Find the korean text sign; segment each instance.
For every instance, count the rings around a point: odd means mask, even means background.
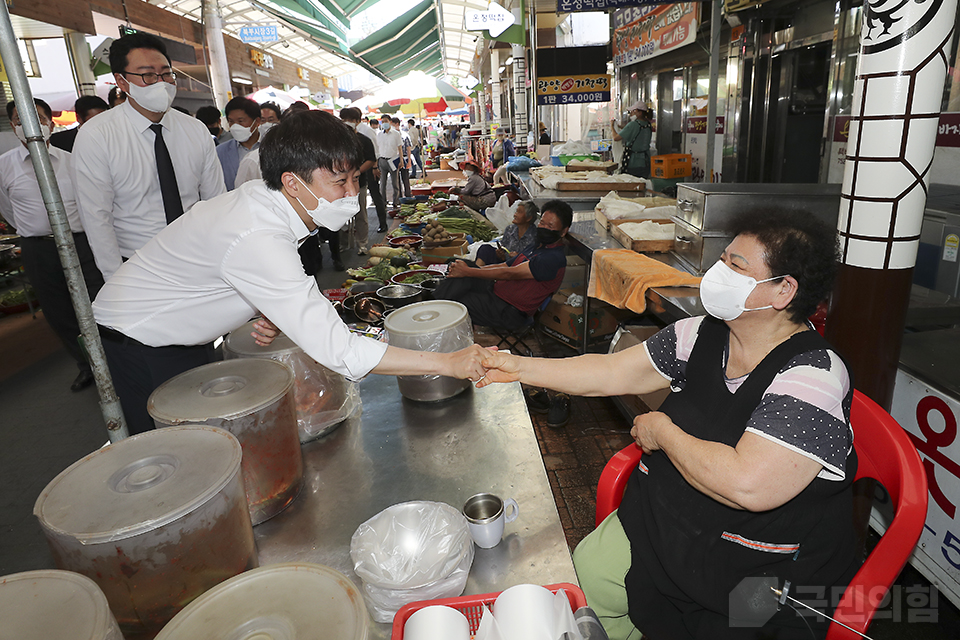
[[[585,75],[537,77],[537,105],[546,105],[577,104],[583,103],[606,102],[610,101],[610,93],[611,79],[609,75],[603,74],[595,75]]]
[[[699,14],[699,5],[692,1],[659,6],[646,6],[623,9],[614,13],[614,34],[613,49],[614,63],[617,68],[652,58],[695,41]]]

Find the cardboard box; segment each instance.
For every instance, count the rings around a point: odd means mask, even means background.
[[[430,248],[424,247],[421,248],[421,257],[423,264],[431,264],[446,263],[449,258],[458,256],[462,256],[466,254],[468,245],[465,239],[458,241],[447,246]]]
[[[574,290],[560,289],[554,296],[540,317],[541,328],[544,333],[567,345],[576,347],[582,343],[584,320],[583,307],[574,307],[564,304]],[[632,312],[619,310],[598,300],[591,300],[588,334],[591,340],[615,333],[622,318]]]
[[[567,262],[563,279],[560,288],[562,290],[572,290],[582,295],[585,295],[586,279],[586,264],[580,256],[570,255],[567,258]]]

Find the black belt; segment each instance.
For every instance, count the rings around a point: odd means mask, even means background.
[[[22,236],[21,239],[24,240],[48,240],[55,241],[55,236],[51,234],[52,235],[34,236]],[[79,236],[85,236],[85,232],[71,232],[74,237],[75,238]]]
[[[142,346],[147,346],[142,343],[114,329],[103,326],[98,324],[97,326],[102,339],[117,343],[124,345],[131,344]]]

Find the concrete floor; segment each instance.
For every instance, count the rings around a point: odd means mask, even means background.
[[[77,370],[40,314],[34,319],[28,313],[0,318],[0,348],[5,355],[0,360],[0,575],[55,566],[33,512],[34,501],[45,486],[60,471],[107,441],[94,387],[75,394],[68,390]],[[618,450],[630,442],[629,425],[608,399],[572,398],[572,421],[559,431],[546,426],[542,416],[533,415],[534,426],[570,550],[593,528],[596,484],[604,464]],[[947,640],[960,638],[960,613],[944,596],[936,594],[936,606],[918,606],[918,598],[931,593],[929,582],[908,566],[897,583],[893,602],[880,613],[889,619],[878,619],[869,631],[875,640],[912,639]],[[325,247],[324,269],[316,276],[321,288],[336,288],[346,276],[333,270]],[[531,341],[537,353],[551,357],[574,355],[570,349],[544,337],[542,347]],[[347,267],[359,266],[366,260],[345,248],[342,256]],[[376,215],[370,215],[371,242],[378,241]],[[496,343],[492,335],[477,333],[477,341],[482,344]],[[924,613],[933,619],[927,623],[918,620]]]

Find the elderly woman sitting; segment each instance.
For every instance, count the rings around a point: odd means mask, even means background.
[[[463,174],[467,181],[463,187],[454,187],[451,192],[459,195],[461,200],[466,206],[478,211],[494,205],[497,200],[493,189],[479,174],[479,167],[471,161],[462,163]]]
[[[667,327],[641,345],[613,354],[549,360],[526,358],[492,352],[483,364],[488,370],[483,384],[514,380],[585,396],[643,394],[668,387],[673,391],[659,410],[636,417],[631,433],[645,454],[630,479],[620,508],[580,543],[573,556],[579,581],[611,639],[650,637],[670,640],[729,638],[823,638],[829,621],[819,616],[803,616],[789,606],[778,607],[771,586],[781,590],[789,580],[791,595],[830,615],[856,569],[851,488],[857,464],[849,418],[853,387],[844,361],[806,320],[831,292],[836,269],[836,231],[808,215],[769,211],[740,217],[733,225],[734,238],[700,284],[701,301],[709,316],[687,318]]]
[[[496,248],[488,244],[483,245],[478,249],[476,262],[477,266],[502,263],[515,257],[519,254],[529,255],[536,246],[537,241],[536,226],[538,211],[535,203],[531,201],[522,201],[517,204],[512,223],[505,228],[500,246]]]

